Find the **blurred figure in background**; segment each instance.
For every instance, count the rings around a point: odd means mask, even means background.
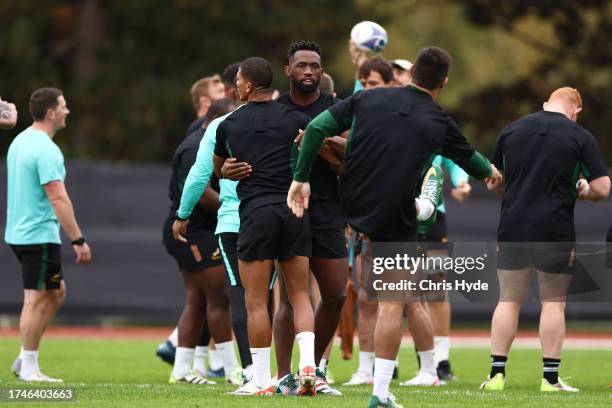
[[[409,84],[412,78],[410,73],[410,69],[413,64],[409,61],[405,59],[397,59],[390,61],[390,66],[392,66],[395,86],[405,86]]]
[[[15,105],[6,101],[3,101],[0,97],[0,129],[8,130],[13,128],[17,122],[17,111]]]
[[[193,105],[196,112],[197,118],[187,129],[186,136],[201,128],[206,127],[207,123],[206,114],[212,103],[226,97],[226,91],[225,86],[219,75],[215,74],[215,75],[203,78],[195,82],[192,86],[190,92]]]

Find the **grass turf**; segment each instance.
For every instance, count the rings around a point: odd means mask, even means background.
[[[350,377],[357,365],[357,353],[351,361],[342,361],[338,356],[338,350],[333,351],[331,367],[338,387],[345,396],[338,398],[320,396],[316,398],[270,397],[253,398],[225,395],[236,387],[223,384],[212,386],[170,385],[166,382],[171,368],[153,355],[157,342],[137,340],[73,340],[45,339],[41,347],[40,363],[45,374],[65,379],[64,386],[75,388],[76,402],[62,402],[60,406],[107,407],[231,407],[264,406],[289,407],[297,403],[301,406],[366,407],[371,390],[371,386],[345,387],[339,385]],[[489,371],[489,351],[481,348],[453,348],[451,352],[451,362],[459,381],[437,388],[411,388],[399,387],[394,379],[391,390],[405,407],[536,407],[540,408],[567,405],[574,407],[612,407],[612,390],[607,387],[612,378],[612,350],[568,350],[563,353],[562,376],[572,376],[571,384],[581,389],[579,394],[540,394],[539,389],[541,374],[541,352],[531,349],[517,349],[512,351],[508,360],[506,392],[496,393],[478,391],[478,386]],[[0,388],[24,388],[24,384],[16,381],[8,369],[20,347],[17,339],[0,339]],[[400,376],[403,381],[416,371],[416,363],[413,350],[402,348],[400,356]],[[18,403],[0,402],[0,408],[12,406],[23,407],[59,406],[54,403]]]

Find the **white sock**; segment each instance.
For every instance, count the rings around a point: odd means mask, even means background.
[[[253,384],[260,388],[263,389],[271,387],[270,353],[270,347],[265,347],[263,348],[250,348],[253,362]]]
[[[299,370],[301,370],[306,366],[315,367],[314,346],[315,334],[312,332],[300,332],[295,337],[299,347],[300,355],[299,366]]]
[[[24,350],[23,347],[20,353],[21,363],[21,367],[20,376],[25,379],[35,372],[39,371],[38,360],[38,350]]]
[[[238,364],[235,353],[234,344],[233,340],[222,343],[216,343],[217,354],[218,354],[222,361],[225,372],[225,376],[228,377],[233,369],[238,366]]]
[[[175,360],[173,369],[172,374],[173,378],[180,379],[186,376],[190,371],[193,363],[195,350],[194,348],[178,347],[176,349]]]
[[[435,208],[431,201],[428,199],[416,198],[415,201],[418,209],[417,220],[420,221],[424,221],[428,219],[434,214]]]
[[[375,358],[374,356],[374,352],[367,352],[359,351],[359,365],[358,372],[359,372],[368,376],[371,378],[374,367],[374,362]]]
[[[435,366],[437,367],[440,362],[445,360],[449,360],[450,338],[449,336],[434,336],[434,350]]]
[[[375,358],[374,380],[373,389],[373,395],[376,395],[380,400],[384,402],[388,400],[389,390],[389,386],[392,380],[393,373],[395,366],[396,361],[378,358]]]
[[[207,372],[206,367],[206,358],[208,351],[208,346],[196,346],[194,355],[193,366],[194,370],[202,375],[206,375]]]
[[[427,351],[418,351],[419,356],[421,364],[420,373],[427,373],[432,375],[437,376],[436,367],[434,360],[434,349]]]
[[[223,362],[217,350],[215,349],[210,349],[209,352],[209,368],[214,371],[217,371],[223,367]],[[225,373],[228,374],[230,373]]]
[[[245,367],[243,372],[245,377],[247,378],[247,381],[249,381],[252,379],[254,370],[253,369],[253,364],[252,364]]]
[[[327,363],[328,363],[326,358],[321,358],[318,369],[319,368],[322,372],[325,372],[327,368]]]
[[[173,346],[177,347],[178,345],[178,327],[175,327],[175,328],[167,339],[167,340],[171,342]]]

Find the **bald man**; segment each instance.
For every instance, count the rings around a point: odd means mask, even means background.
[[[576,199],[598,201],[608,197],[610,190],[610,180],[593,136],[576,122],[582,107],[581,96],[575,88],[563,87],[553,92],[541,111],[523,117],[506,127],[499,135],[491,161],[504,175],[503,181],[488,182],[488,188],[501,194],[502,198],[500,221],[498,228],[498,274],[500,289],[500,298],[492,319],[491,338],[492,367],[488,378],[480,387],[485,390],[500,391],[504,389],[506,360],[516,333],[521,302],[527,291],[531,273],[537,272],[541,309],[539,330],[543,353],[543,377],[540,390],[544,392],[578,392],[576,388],[569,386],[558,375],[565,332],[565,308],[567,288],[572,280],[576,241],[573,214]]]

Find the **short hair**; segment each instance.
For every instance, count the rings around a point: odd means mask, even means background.
[[[319,85],[319,89],[330,94],[334,94],[334,82],[332,77],[328,74],[324,72],[321,77]]]
[[[202,78],[195,82],[192,86],[190,90],[193,105],[196,112],[199,108],[199,101],[200,97],[208,97],[208,89],[211,82],[216,81],[221,81],[221,77],[217,74]]]
[[[51,87],[44,87],[34,91],[31,96],[29,102],[29,107],[30,113],[34,121],[41,121],[45,119],[46,114],[49,109],[56,109],[59,103],[58,99],[63,93],[60,89]]]
[[[228,98],[224,98],[213,102],[210,106],[206,114],[206,117],[209,122],[234,110],[236,106],[236,102],[233,100]]]
[[[273,80],[273,73],[271,65],[266,59],[258,57],[252,57],[243,61],[240,65],[240,69],[243,75],[248,81],[252,82],[255,88],[270,88]]]
[[[439,87],[448,75],[451,62],[451,57],[447,51],[438,47],[433,46],[429,46],[422,49],[418,54],[415,62],[412,68],[412,78],[413,82],[429,90],[433,90]]]
[[[312,51],[316,53],[320,56],[321,52],[320,46],[316,43],[311,41],[301,41],[291,44],[287,52],[287,59],[289,59],[295,55],[299,51]]]
[[[382,57],[378,56],[373,57],[369,58],[359,67],[358,78],[368,78],[372,70],[373,71],[378,72],[385,83],[389,83],[394,77],[392,68],[390,64],[385,61]]]
[[[240,66],[240,62],[236,62],[227,66],[224,71],[222,75],[222,79],[224,84],[230,86],[234,86],[235,84],[236,77],[238,70]]]
[[[552,92],[548,100],[548,102],[559,99],[563,100],[564,102],[574,104],[577,108],[582,108],[582,101],[581,96],[579,92],[576,88],[567,87],[559,88]]]

